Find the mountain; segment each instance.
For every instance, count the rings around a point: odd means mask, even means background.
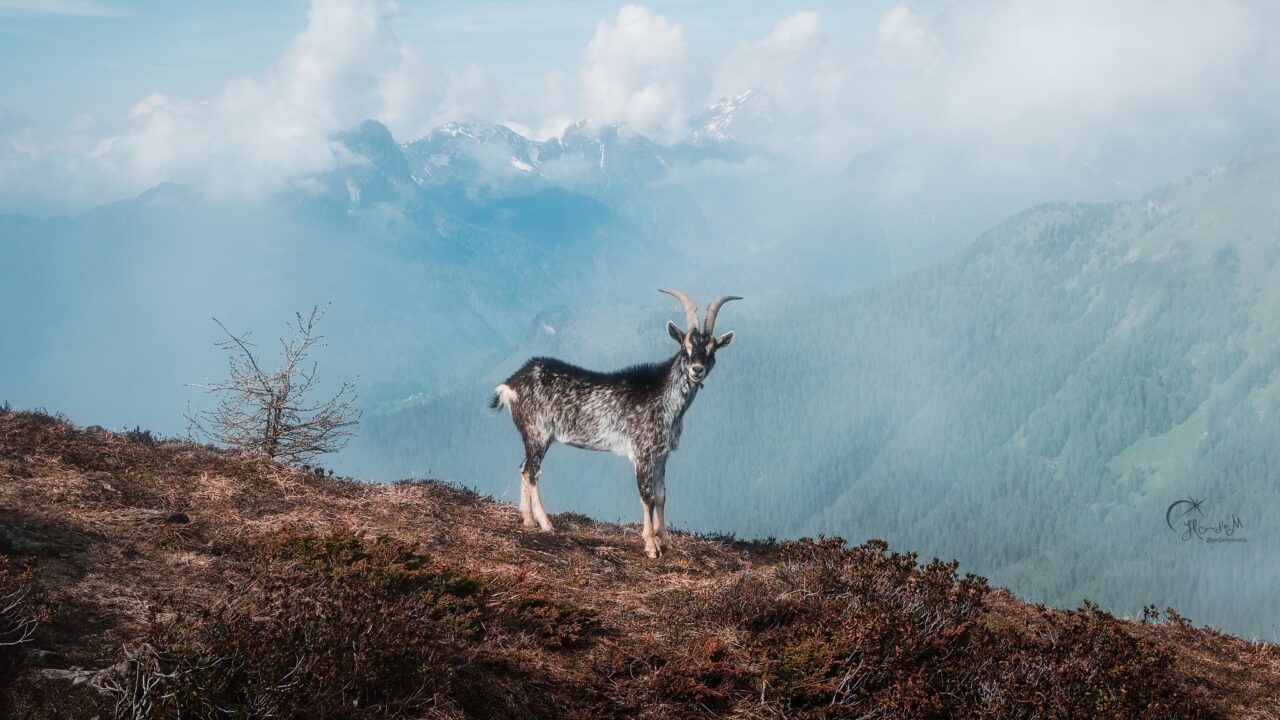
[[[403,155],[412,166],[413,180],[421,185],[473,185],[479,178],[494,177],[511,180],[536,171],[540,165],[539,154],[542,144],[529,140],[502,125],[469,125],[458,123],[450,123],[434,130],[425,137],[402,145]]]
[[[751,89],[732,97],[725,97],[714,103],[703,112],[689,119],[695,142],[704,143],[723,143],[739,141],[742,135],[761,134],[773,124],[773,109],[768,100],[755,89]]]
[[[727,308],[719,324],[738,333],[686,419],[685,437],[667,472],[673,522],[688,528],[787,537],[831,531],[852,538],[883,537],[929,554],[954,554],[969,568],[1036,600],[1070,608],[1087,596],[1116,611],[1134,613],[1147,602],[1177,606],[1195,619],[1241,634],[1275,638],[1280,626],[1271,598],[1280,596],[1280,576],[1267,560],[1280,550],[1280,538],[1270,531],[1265,509],[1279,505],[1276,413],[1280,410],[1280,318],[1275,294],[1280,286],[1280,155],[1214,169],[1130,203],[1044,205],[1022,213],[992,229],[953,259],[840,296],[752,298]],[[519,450],[508,420],[485,417],[480,404],[489,389],[530,355],[551,355],[602,370],[674,352],[661,327],[679,308],[656,298],[642,311],[606,306],[539,316],[523,344],[471,384],[365,418],[371,431],[356,452],[368,470],[382,476],[436,474],[502,497],[513,497]],[[635,492],[625,460],[554,449],[543,469],[547,504],[607,518],[630,517]],[[1183,540],[1191,519],[1202,532]]]
[[[369,121],[333,137],[343,159],[336,168],[275,196],[251,201],[210,199],[194,189],[166,184],[144,194],[74,216],[37,219],[16,215],[0,216],[0,267],[22,269],[0,287],[0,300],[8,310],[0,334],[0,397],[18,403],[54,402],[109,423],[143,422],[177,432],[183,407],[199,395],[186,387],[221,371],[212,345],[218,334],[210,316],[237,330],[272,339],[295,311],[329,302],[327,366],[335,376],[359,377],[367,400],[399,397],[405,387],[446,381],[481,358],[496,358],[521,338],[530,316],[550,306],[650,286],[680,254],[665,241],[592,196],[551,181],[502,185],[476,165],[477,177],[423,183],[425,143],[444,153],[445,128],[405,150],[380,123]],[[490,144],[520,138],[506,129],[491,129]],[[453,168],[460,173],[467,153],[456,150]]]
[[[409,200],[414,179],[407,159],[395,142],[389,130],[377,121],[367,120],[355,128],[338,134],[332,139],[350,154],[350,161],[323,179],[329,187],[330,202],[341,202],[343,194],[351,206],[366,206],[378,203],[390,203]]]
[[[622,126],[571,125],[560,137],[538,143],[499,125],[448,124],[415,141],[399,143],[383,125],[368,120],[331,138],[338,163],[328,172],[294,181],[286,190],[266,198],[231,200],[204,196],[198,189],[166,183],[139,196],[66,217],[0,216],[0,267],[21,269],[0,290],[8,314],[0,324],[0,398],[28,406],[49,402],[114,426],[144,423],[171,433],[181,430],[182,408],[200,399],[195,385],[220,372],[213,317],[270,341],[296,311],[332,301],[325,329],[329,342],[323,364],[335,379],[360,379],[364,401],[375,407],[475,379],[475,368],[496,363],[522,341],[535,315],[560,308],[640,302],[658,286],[715,277],[742,290],[802,282],[838,261],[855,268],[834,280],[813,283],[827,290],[873,281],[890,272],[881,236],[856,237],[857,226],[812,209],[823,204],[740,144],[712,141],[663,146]]]
[[[420,185],[477,188],[491,192],[551,185],[573,189],[607,203],[622,201],[624,192],[638,192],[677,169],[713,159],[742,160],[746,151],[719,143],[662,145],[620,124],[599,126],[583,121],[569,126],[561,135],[541,142],[531,140],[502,125],[452,123],[439,127],[421,139],[403,144],[403,154],[411,167],[414,181]]]
[[[521,528],[515,508],[435,481],[378,486],[277,464],[266,458],[159,439],[139,430],[127,435],[77,428],[51,415],[0,410],[0,628],[0,714],[17,719],[74,717],[633,718],[756,717],[1275,718],[1280,681],[1278,648],[1192,627],[1174,610],[1148,609],[1139,620],[1117,618],[1088,603],[1070,612],[1029,605],[938,559],[925,564],[876,540],[853,548],[834,538],[773,544],[677,533],[675,550],[652,562],[641,555],[636,526],[609,525],[571,514],[557,515],[555,535]]]

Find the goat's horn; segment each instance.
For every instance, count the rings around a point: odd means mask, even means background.
[[[708,305],[705,317],[705,321],[704,332],[709,335],[713,332],[717,315],[721,306],[728,301],[744,299],[738,296],[725,295],[717,298]]]
[[[698,323],[697,316],[697,310],[695,305],[688,296],[676,290],[668,289],[659,289],[659,291],[671,295],[680,301],[684,309],[686,317],[686,332],[696,329]]]

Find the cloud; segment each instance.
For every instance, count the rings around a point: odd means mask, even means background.
[[[879,22],[875,57],[857,77],[848,113],[867,125],[866,133],[881,143],[913,144],[922,156],[961,157],[972,169],[1013,176],[1037,170],[1076,173],[1084,166],[1099,168],[1114,179],[1146,185],[1168,175],[1170,159],[1186,167],[1258,141],[1274,142],[1277,134],[1256,124],[1257,98],[1276,97],[1280,72],[1268,38],[1277,30],[1276,13],[1254,2],[1137,1],[1119,4],[1090,0],[1074,3],[992,1],[949,6],[929,17],[899,5]],[[1274,101],[1266,112],[1269,123],[1279,120]]]
[[[743,43],[721,63],[716,73],[712,88],[712,98],[733,97],[749,90],[764,92],[783,104],[806,99],[801,97],[813,89],[813,79],[824,60],[821,54],[824,42],[820,17],[817,12],[806,11],[793,14],[779,21],[769,35],[759,41]],[[797,81],[801,87],[793,89]]]
[[[877,27],[876,57],[882,62],[891,66],[912,65],[924,68],[930,68],[936,65],[940,57],[940,49],[936,38],[919,13],[905,6],[899,5],[884,15]]]
[[[595,124],[625,123],[637,131],[654,133],[665,139],[680,139],[688,132],[686,102],[688,68],[686,64],[687,44],[681,27],[641,6],[627,5],[620,9],[615,23],[600,21],[586,51],[586,65],[582,73],[583,99],[588,120]]]
[[[399,45],[387,22],[392,6],[377,0],[313,0],[305,29],[293,40],[275,69],[262,79],[242,78],[228,83],[219,96],[202,103],[154,96],[143,100],[130,112],[135,124],[128,132],[105,140],[96,155],[149,185],[166,179],[199,185],[215,196],[255,196],[273,192],[297,178],[324,172],[342,161],[343,155],[330,144],[329,136],[372,116],[394,127],[405,125],[434,102],[433,89],[423,81],[428,71],[419,55]]]
[[[849,72],[831,52],[819,12],[803,11],[785,17],[762,39],[742,43],[722,61],[716,69],[709,100],[739,96],[748,91],[755,92],[753,111],[769,122],[739,123],[733,132],[741,139],[792,157],[809,167],[838,171],[847,160],[831,153],[834,146],[847,146],[849,141],[835,138],[849,132],[840,105]]]
[[[332,144],[329,137],[372,116],[397,131],[418,130],[438,105],[448,82],[432,70],[415,50],[398,43],[388,21],[394,6],[380,0],[312,0],[305,27],[290,43],[275,67],[261,77],[233,79],[212,99],[197,100],[153,94],[136,103],[121,128],[94,138],[90,128],[43,137],[34,131],[17,138],[10,134],[0,151],[0,167],[16,171],[28,168],[54,184],[70,178],[77,200],[92,200],[92,188],[131,195],[168,180],[200,188],[214,197],[260,197],[351,160],[350,155]],[[0,179],[0,191],[12,196],[23,190],[10,187]]]
[[[194,185],[216,194],[261,196],[351,160],[328,142],[332,134],[371,117],[386,123],[399,139],[412,139],[447,121],[502,122],[540,140],[585,117],[598,125],[620,122],[665,142],[688,140],[688,119],[716,100],[755,90],[755,119],[735,129],[743,139],[794,165],[796,173],[840,173],[853,157],[884,157],[885,190],[943,193],[960,178],[1021,200],[1098,196],[1118,187],[1145,188],[1205,165],[1280,145],[1280,46],[1270,40],[1280,31],[1280,8],[1261,0],[1227,0],[1209,5],[1193,0],[1134,0],[1128,3],[1003,0],[898,4],[872,22],[852,25],[813,11],[791,13],[756,38],[745,38],[718,58],[701,54],[678,22],[639,5],[626,5],[586,36],[582,66],[551,72],[542,83],[456,57],[448,68],[431,63],[423,50],[400,41],[392,31],[393,6],[379,0],[312,0],[306,25],[268,71],[232,80],[208,99],[155,95],[137,99],[129,117],[71,121],[60,127],[30,124],[0,113],[0,194],[7,208],[46,203],[81,207],[138,192],[167,179]],[[86,12],[111,6],[69,0],[40,7]],[[1,9],[35,4],[0,0]]]
[[[943,193],[961,176],[990,184],[991,191],[1024,201],[1052,197],[1103,197],[1121,187],[1144,188],[1178,177],[1202,165],[1280,145],[1280,52],[1269,39],[1280,31],[1280,9],[1263,2],[1232,0],[1208,5],[1190,0],[1135,0],[1129,3],[980,0],[971,3],[901,4],[891,8],[869,27],[830,27],[817,12],[798,12],[781,20],[765,38],[740,43],[715,69],[710,100],[756,89],[775,122],[754,126],[746,139],[820,171],[839,171],[851,158],[874,153],[885,159],[885,188]]]

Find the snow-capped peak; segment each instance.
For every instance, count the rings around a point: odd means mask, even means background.
[[[722,98],[713,104],[705,111],[693,117],[690,122],[695,140],[701,142],[721,142],[734,140],[743,125],[766,123],[770,122],[767,101],[753,88],[734,96]]]

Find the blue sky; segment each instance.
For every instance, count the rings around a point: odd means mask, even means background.
[[[96,0],[0,0],[0,212],[71,213],[173,180],[215,193],[267,194],[345,161],[328,139],[336,132],[373,117],[408,141],[447,121],[501,122],[537,139],[556,135],[570,122],[620,123],[665,143],[688,139],[691,119],[717,99],[754,89],[770,122],[743,140],[815,177],[842,171],[858,155],[891,149],[897,159],[887,190],[908,195],[935,191],[949,181],[990,183],[992,194],[1034,183],[1044,199],[1092,199],[1138,192],[1205,166],[1277,149],[1280,111],[1280,5],[1264,0],[1131,0],[1127,2],[1022,0],[817,2],[574,2],[326,0],[202,4]]]

